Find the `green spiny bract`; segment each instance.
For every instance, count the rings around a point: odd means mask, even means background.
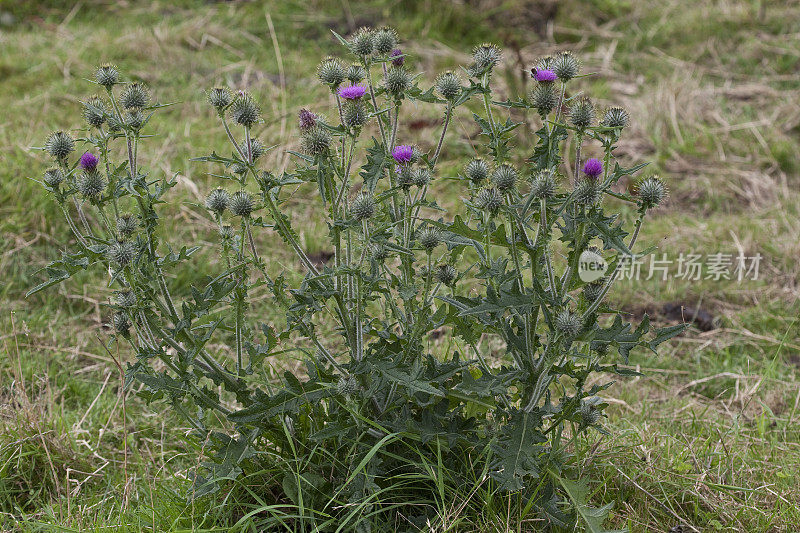
[[[396,98],[402,96],[407,90],[411,88],[412,82],[412,76],[405,67],[395,67],[393,66],[388,69],[384,77],[383,84],[387,92]]]
[[[569,119],[571,124],[579,130],[583,130],[592,125],[595,119],[595,109],[594,105],[588,97],[581,97],[569,107]]]
[[[249,93],[242,91],[239,92],[231,105],[230,111],[232,119],[238,124],[243,126],[249,128],[256,124],[260,118],[260,107]]]
[[[143,84],[139,82],[134,82],[125,86],[120,95],[120,103],[122,107],[129,110],[134,109],[141,109],[147,107],[150,99],[149,89]]]
[[[453,100],[459,96],[462,90],[461,80],[458,75],[451,71],[448,71],[438,76],[435,82],[435,88],[443,98],[449,101]]]
[[[102,194],[106,187],[106,182],[102,175],[96,170],[88,170],[81,173],[78,178],[76,184],[78,192],[85,198],[95,200]]]
[[[157,135],[135,136],[137,149],[129,152],[130,114],[105,116],[110,136],[94,132],[79,141],[87,146],[79,167],[72,159],[75,142],[61,137],[46,144],[58,167],[42,177],[52,198],[60,203],[76,244],[42,272],[51,277],[32,293],[64,280],[65,273],[95,268],[113,293],[111,321],[133,359],[128,372],[149,401],[162,401],[197,430],[193,435],[212,433],[193,477],[195,497],[240,483],[225,472],[249,477],[265,467],[274,469],[277,480],[295,479],[297,471],[290,465],[303,464],[303,478],[341,484],[340,501],[348,504],[322,507],[313,497],[306,501],[310,515],[324,513],[332,523],[357,518],[351,510],[374,504],[367,493],[380,491],[398,502],[436,501],[437,495],[420,483],[407,490],[390,473],[420,470],[440,459],[450,478],[464,485],[474,477],[476,465],[464,457],[492,457],[485,465],[493,489],[502,494],[529,494],[546,485],[546,509],[537,498],[531,503],[530,516],[548,520],[554,507],[567,511],[564,480],[580,471],[567,442],[557,436],[570,424],[574,437],[598,427],[604,405],[594,398],[597,391],[610,384],[597,369],[613,373],[616,347],[624,358],[634,345],[648,349],[680,332],[680,327],[657,331],[623,322],[625,317],[603,302],[619,272],[607,272],[605,279],[587,283],[579,277],[581,251],[594,241],[638,251],[640,231],[628,233],[620,213],[598,201],[624,174],[614,155],[621,114],[589,131],[595,117],[577,122],[558,108],[561,86],[554,71],[539,73],[533,100],[543,120],[530,115],[536,137],[507,120],[489,75],[501,57],[493,45],[476,48],[468,90],[440,76],[433,85],[439,97],[410,88],[413,104],[371,84],[339,87],[347,78],[340,60],[328,59],[319,68],[320,78],[335,94],[312,107],[338,117],[341,102],[344,126],[330,125],[315,112],[301,110],[300,143],[305,153],[285,150],[294,160],[277,170],[259,168],[277,162],[259,158],[264,147],[247,132],[260,118],[249,96],[211,89],[209,115],[214,115],[226,149],[195,158],[196,169],[240,188],[233,196],[212,190],[202,211],[209,223],[176,232],[163,212],[176,181],[155,176],[140,159]],[[378,31],[371,51],[350,74],[358,82],[402,65]],[[621,201],[639,201],[639,217],[664,199],[664,184],[654,178],[642,178],[633,196],[617,195]],[[390,529],[417,506],[371,506],[369,522],[376,530]],[[269,364],[288,352],[302,353],[308,364],[295,374],[275,375]],[[593,176],[599,162],[604,179],[579,180],[576,191],[557,191],[558,178],[581,170]],[[444,108],[446,120],[429,136],[427,130],[410,132],[409,117],[439,116]],[[473,112],[479,135],[469,136],[470,153],[452,140]],[[292,501],[292,488],[280,481],[262,489],[282,501]],[[431,175],[452,176],[460,168],[464,181],[444,182],[443,187],[428,187]],[[563,83],[573,72],[560,71],[561,54],[538,65],[557,70]],[[160,106],[129,108],[142,125]],[[232,471],[230,446],[260,459],[238,461]],[[90,201],[64,204],[66,193],[83,189]],[[449,216],[442,207],[463,198],[465,213]],[[285,244],[296,260],[265,247]],[[195,256],[197,241],[219,241]],[[309,254],[309,244],[332,254]],[[115,68],[109,92],[120,82]],[[255,233],[275,234],[280,238],[260,239]]]
[[[397,33],[392,27],[383,27],[376,31],[374,35],[374,51],[381,56],[386,56],[398,45],[398,38]]]
[[[119,82],[119,72],[116,66],[107,63],[98,67],[95,72],[95,79],[98,84],[110,90],[113,86]]]
[[[561,81],[566,82],[577,76],[580,71],[580,65],[579,61],[571,51],[564,51],[555,57],[552,62],[552,70]]]
[[[75,141],[69,134],[63,131],[55,131],[47,139],[45,145],[45,149],[55,160],[63,160],[67,158],[71,152],[75,151]]]
[[[629,122],[629,113],[622,107],[615,106],[607,109],[604,114],[601,122],[601,126],[613,128],[623,128],[627,126]]]
[[[369,56],[373,54],[375,47],[375,32],[371,28],[361,27],[353,36],[349,42],[349,46],[352,53],[358,56],[363,57]]]
[[[98,96],[91,96],[84,104],[84,117],[88,125],[98,128],[105,123],[108,111],[105,101]]]

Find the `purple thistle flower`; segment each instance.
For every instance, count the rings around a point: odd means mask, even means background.
[[[597,178],[603,171],[603,167],[602,163],[599,159],[593,158],[589,158],[586,162],[583,168],[583,172],[588,176],[592,178]]]
[[[394,66],[399,67],[403,65],[405,60],[402,52],[399,48],[395,48],[390,54],[391,61]]]
[[[413,147],[409,145],[399,145],[394,148],[392,152],[392,156],[397,163],[402,164],[406,164],[412,161],[413,155]]]
[[[299,128],[304,131],[309,129],[315,126],[318,116],[306,109],[301,109],[299,112]]]
[[[79,163],[80,167],[88,171],[94,170],[98,164],[99,160],[95,155],[89,152],[85,152],[81,157]]]
[[[366,92],[366,87],[359,85],[351,85],[349,86],[341,87],[338,91],[338,95],[342,98],[348,100],[357,100],[364,96]]]
[[[557,78],[556,74],[552,70],[546,69],[535,69],[534,77],[537,81],[542,82],[548,83],[550,82],[554,82]]]

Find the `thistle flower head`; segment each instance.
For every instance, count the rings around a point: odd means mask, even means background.
[[[107,255],[110,261],[119,266],[123,267],[127,265],[135,259],[137,251],[135,245],[130,241],[125,240],[121,241],[117,241],[107,247]]]
[[[299,111],[298,115],[299,123],[299,127],[301,131],[307,130],[317,125],[317,115],[304,108]]]
[[[442,232],[437,227],[429,226],[421,229],[418,235],[418,240],[421,246],[428,252],[432,251],[442,242]]]
[[[387,92],[396,98],[400,97],[411,87],[413,80],[411,75],[405,67],[397,67],[391,66],[387,71],[383,80],[383,84]]]
[[[531,90],[530,99],[533,106],[539,113],[543,117],[550,113],[558,104],[559,96],[557,91],[552,83],[539,83]]]
[[[370,249],[370,256],[373,260],[378,261],[383,261],[387,259],[390,255],[390,250],[385,244],[381,243],[375,243]]]
[[[375,32],[374,41],[374,49],[377,54],[384,56],[390,53],[396,46],[398,42],[398,36],[396,31],[390,27],[383,27]]]
[[[226,87],[218,87],[213,88],[208,92],[207,97],[209,104],[216,109],[220,113],[231,104],[233,100],[233,96],[230,90]]]
[[[84,104],[83,114],[87,124],[93,127],[100,127],[106,121],[107,107],[104,100],[95,95],[89,98]]]
[[[404,66],[405,57],[401,49],[396,48],[391,51],[390,56],[392,65],[396,67]]]
[[[64,180],[64,175],[60,168],[53,167],[46,170],[43,176],[43,182],[49,187],[54,189],[60,185]]]
[[[556,182],[552,173],[548,171],[542,171],[533,180],[531,184],[531,191],[534,196],[541,199],[547,199],[553,197],[556,191]]]
[[[90,171],[94,170],[97,166],[99,159],[93,154],[89,152],[85,152],[81,157],[79,161],[80,167],[84,170]]]
[[[331,135],[326,129],[318,125],[314,125],[306,129],[301,132],[301,144],[302,150],[310,155],[316,155],[325,153],[328,151],[331,141]]]
[[[125,120],[125,124],[134,130],[138,130],[144,125],[146,118],[141,109],[137,108],[133,108],[126,113]]]
[[[359,85],[351,85],[339,88],[338,94],[342,99],[349,100],[358,100],[363,97],[366,93],[366,87]]]
[[[489,167],[485,160],[481,158],[475,158],[467,164],[464,171],[467,178],[474,184],[479,184],[486,180],[489,174]]]
[[[599,159],[595,158],[591,158],[586,161],[582,170],[585,175],[590,178],[595,179],[602,174],[603,170],[603,164]]]
[[[572,104],[569,109],[569,119],[572,124],[581,131],[588,127],[591,126],[595,119],[595,107],[589,98],[585,97],[582,97]]]
[[[356,221],[360,221],[372,218],[375,213],[375,202],[374,198],[370,193],[363,192],[354,198],[351,204],[350,209],[353,217]]]
[[[345,396],[351,395],[357,393],[359,389],[359,385],[357,379],[353,376],[341,376],[338,381],[336,386],[338,394]]]
[[[460,95],[462,89],[461,80],[458,75],[451,71],[447,71],[438,76],[435,82],[435,88],[444,99],[451,101]]]
[[[397,176],[397,182],[400,187],[404,190],[409,190],[415,181],[414,177],[414,173],[410,165],[407,164],[395,165],[395,172]]]
[[[96,200],[104,190],[106,186],[105,181],[100,173],[95,169],[82,172],[76,183],[78,192],[84,197],[91,200]]]
[[[556,317],[555,322],[556,329],[562,333],[568,338],[571,338],[579,334],[582,328],[581,318],[577,314],[573,313],[567,309],[563,309]]]
[[[447,286],[452,286],[458,276],[458,272],[452,265],[448,264],[442,264],[437,266],[434,272],[435,277],[437,281]]]
[[[266,153],[266,148],[260,140],[256,138],[250,138],[250,151],[252,156],[252,160],[255,161],[257,160]],[[241,146],[246,150],[247,145],[246,139],[242,141]]]
[[[135,307],[137,301],[136,296],[131,290],[123,290],[115,293],[115,302],[119,307],[127,309]]]
[[[605,277],[590,283],[586,284],[583,288],[583,294],[585,299],[589,302],[593,302],[597,300],[602,293],[605,284],[607,280]]]
[[[116,332],[124,336],[128,336],[131,325],[130,321],[126,313],[122,312],[117,312],[112,315],[111,324]]]
[[[237,216],[243,217],[247,217],[254,211],[254,201],[250,194],[245,191],[241,190],[231,195],[229,206],[231,213]]]
[[[574,199],[577,204],[590,206],[596,204],[600,198],[600,190],[595,179],[584,179],[579,181],[576,185],[574,193]]]
[[[602,412],[599,406],[603,401],[601,398],[594,396],[581,399],[579,413],[580,411],[581,425],[585,427],[591,426],[597,424],[602,418]]]
[[[552,64],[552,70],[561,81],[566,82],[577,76],[580,70],[580,62],[571,51],[564,51],[555,58]]]
[[[601,125],[605,127],[618,128],[624,128],[629,124],[630,115],[623,107],[614,106],[607,109],[604,114]]]
[[[75,148],[75,141],[69,134],[63,131],[57,131],[50,134],[45,143],[45,149],[55,160],[64,160]]]
[[[260,107],[250,94],[241,90],[234,100],[231,107],[231,116],[236,123],[248,128],[256,124],[260,118]]]
[[[221,188],[218,188],[211,191],[206,198],[205,205],[211,211],[215,213],[220,214],[229,207],[231,198],[229,193],[225,190]]]
[[[539,58],[536,63],[532,70],[532,75],[534,75],[536,70],[552,70],[554,66],[555,60],[553,56],[549,55],[546,55]]]
[[[552,70],[546,69],[534,69],[533,76],[535,80],[541,83],[550,83],[554,82],[557,78],[556,74]]]
[[[667,195],[667,190],[663,181],[657,176],[651,176],[638,181],[634,188],[636,194],[639,198],[639,201],[642,206],[649,209],[658,206],[664,200]]]
[[[392,152],[392,156],[396,163],[403,165],[411,162],[414,158],[414,148],[410,145],[399,145],[394,148]]]
[[[492,181],[499,192],[504,193],[511,191],[515,186],[518,179],[518,172],[514,167],[508,164],[500,164],[492,174]]]
[[[107,89],[111,89],[119,80],[119,72],[116,66],[109,63],[105,63],[98,67],[95,72],[95,78],[96,82]]]
[[[116,228],[118,233],[123,237],[128,237],[132,235],[136,232],[138,226],[138,222],[135,216],[131,214],[127,213],[119,216],[116,220]]]
[[[498,64],[502,57],[502,53],[499,47],[491,43],[485,43],[473,48],[474,74],[479,75],[493,68]]]
[[[353,100],[347,100],[343,108],[343,117],[345,125],[351,128],[360,128],[369,120],[369,114],[367,108],[360,99],[355,99]]]
[[[421,188],[429,184],[432,178],[429,168],[425,166],[421,166],[420,168],[415,169],[412,173],[412,181],[415,186]]]
[[[219,233],[220,237],[224,240],[229,240],[234,238],[235,234],[231,225],[224,225],[219,229]]]
[[[480,190],[476,196],[475,203],[478,207],[486,211],[492,215],[495,215],[503,204],[503,197],[496,187],[487,187]]]
[[[317,68],[318,76],[321,82],[329,86],[334,89],[340,85],[345,80],[345,69],[343,64],[338,58],[328,57],[321,62]]]
[[[364,57],[372,55],[375,47],[375,31],[367,27],[362,27],[355,33],[348,43],[351,52],[360,57]]]
[[[348,81],[353,85],[357,84],[364,80],[367,76],[367,72],[363,66],[357,63],[352,63],[348,68],[345,76]]]
[[[125,86],[125,87],[120,96],[120,104],[126,109],[142,109],[148,105],[150,98],[149,90],[145,85],[140,82],[133,82]]]

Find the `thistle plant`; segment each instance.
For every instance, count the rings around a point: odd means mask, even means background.
[[[115,296],[106,304],[114,331],[108,342],[128,345],[134,358],[125,372],[128,385],[139,381],[146,400],[166,403],[187,421],[212,457],[195,472],[193,497],[207,495],[270,464],[278,481],[264,491],[292,504],[295,529],[325,531],[344,523],[362,532],[406,520],[418,525],[437,521],[435,502],[445,496],[430,468],[446,469],[452,482],[520,498],[553,527],[569,527],[582,519],[599,532],[604,510],[588,511],[573,463],[579,439],[588,431],[605,431],[601,391],[612,383],[602,376],[633,373],[617,366],[638,345],[650,349],[683,331],[683,324],[652,331],[647,316],[635,329],[605,302],[624,258],[634,254],[644,217],[663,200],[667,191],[658,176],[640,177],[633,195],[614,191],[615,184],[645,167],[622,168],[613,151],[630,118],[623,108],[609,107],[597,124],[595,104],[581,92],[567,97],[566,85],[581,75],[573,54],[542,58],[532,70],[535,85],[528,97],[497,102],[491,83],[503,55],[493,43],[475,47],[472,64],[439,74],[426,90],[392,29],[361,29],[349,39],[336,35],[348,57],[323,59],[316,74],[330,92],[329,103],[298,111],[301,152],[292,152],[296,167],[279,174],[261,165],[266,148],[254,135],[262,113],[255,95],[218,86],[206,93],[227,149],[194,158],[225,179],[209,188],[203,207],[217,230],[217,272],[176,293],[166,273],[191,271],[198,247],[159,238],[159,209],[176,179],[154,175],[139,165],[139,151],[152,134],[151,118],[160,108],[145,85],[127,80],[112,64],[96,70],[97,93],[82,104],[87,127],[78,139],[61,130],[48,137],[44,148],[55,163],[40,180],[60,207],[75,239],[71,250],[46,268],[49,279],[30,291],[37,292],[90,267],[105,272]],[[464,205],[455,216],[446,216],[432,192],[443,175],[440,162],[454,114],[470,105],[483,142],[459,170]],[[332,261],[322,266],[312,260],[298,237],[287,201],[298,185],[319,201],[316,213],[328,225]],[[438,108],[442,126],[426,148],[408,143],[401,112],[407,102]],[[259,233],[277,233],[296,259],[302,280],[281,272],[260,245]],[[518,122],[498,119],[511,107],[538,112],[537,144],[529,149],[514,142]],[[293,350],[303,355],[305,370],[269,380],[275,356]],[[281,324],[259,324],[255,301],[265,293],[286,317]],[[578,273],[584,255],[611,265],[604,278],[584,283]],[[624,202],[637,207],[633,231],[626,231],[619,213],[606,211]],[[502,353],[489,352],[486,335],[503,339]],[[431,344],[432,334],[443,330],[448,342]],[[290,519],[270,514],[264,526]],[[575,154],[562,151],[571,135]],[[84,153],[72,163],[78,144]],[[584,159],[585,150],[603,155]],[[333,323],[335,335],[322,334]]]

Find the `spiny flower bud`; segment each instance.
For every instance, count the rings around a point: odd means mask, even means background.
[[[116,227],[117,231],[120,235],[124,237],[128,237],[132,235],[136,231],[138,226],[138,222],[136,218],[131,214],[121,214],[116,220]]]
[[[593,302],[599,298],[602,293],[604,286],[606,282],[606,278],[600,278],[602,279],[586,284],[583,288],[583,292],[585,299],[589,302]]]
[[[150,96],[149,91],[145,85],[139,82],[134,82],[127,85],[122,92],[120,96],[120,104],[126,109],[140,109],[145,107],[149,104]]]
[[[77,180],[77,188],[79,193],[86,198],[94,200],[102,193],[106,186],[105,181],[100,173],[95,169],[94,169],[83,172]]]
[[[662,180],[657,176],[651,176],[639,181],[635,188],[635,191],[639,198],[641,205],[647,208],[652,208],[657,206],[663,201],[667,194],[666,186]]]
[[[345,80],[345,70],[343,64],[338,58],[328,57],[320,63],[317,70],[320,81],[332,88],[338,87]]]
[[[618,128],[623,128],[628,125],[630,116],[628,112],[622,107],[615,106],[607,109],[604,114],[601,125],[605,127]]]
[[[465,176],[474,184],[479,184],[486,180],[489,173],[489,167],[485,160],[479,158],[475,158],[466,165],[465,170]]]
[[[211,191],[207,197],[205,203],[206,207],[211,211],[220,214],[228,208],[231,198],[229,193],[225,190],[221,188],[216,189]]]
[[[252,160],[255,161],[259,158],[266,152],[265,148],[263,144],[260,140],[255,138],[250,138],[250,151],[252,156]],[[246,139],[243,139],[240,145],[245,153],[247,152],[247,144]]]
[[[392,27],[383,27],[375,32],[374,43],[374,49],[377,54],[384,56],[388,54],[396,47],[398,40],[397,32]]]
[[[539,113],[543,117],[550,113],[558,104],[559,96],[557,91],[551,83],[540,84],[535,85],[530,94],[530,99],[533,106]]]
[[[461,81],[458,75],[451,71],[448,71],[438,76],[435,82],[435,87],[436,89],[442,97],[449,101],[455,100],[460,95],[462,88]]]
[[[355,377],[351,376],[341,376],[337,383],[337,392],[341,395],[345,396],[354,394],[359,391],[359,386],[357,381]]]
[[[313,113],[306,109],[301,109],[298,114],[299,122],[299,127],[301,131],[307,130],[317,125],[317,115]]]
[[[447,286],[451,286],[455,281],[458,274],[457,270],[451,265],[447,264],[441,264],[443,265],[438,265],[434,273],[437,281]]]
[[[496,168],[492,175],[492,179],[498,191],[505,193],[511,190],[515,187],[518,177],[517,170],[512,166],[508,164],[502,164]]]
[[[435,227],[429,226],[421,230],[418,236],[418,239],[421,246],[429,253],[441,243],[442,239],[442,231]]]
[[[136,256],[136,249],[132,241],[118,241],[108,246],[106,253],[110,261],[121,267],[128,265]]]
[[[580,70],[580,61],[569,51],[564,51],[555,58],[552,64],[552,69],[561,81],[566,82],[577,76]]]
[[[582,328],[581,320],[579,316],[566,309],[560,312],[556,317],[555,321],[555,325],[558,331],[562,332],[566,337],[570,338],[579,334]]]
[[[345,125],[351,128],[357,128],[362,126],[367,122],[369,115],[366,108],[360,100],[348,100],[343,107],[343,117]]]
[[[112,315],[111,323],[116,332],[125,336],[129,335],[129,330],[131,326],[130,321],[126,313],[122,312],[117,312]]]
[[[602,399],[598,397],[589,397],[581,399],[580,406],[581,425],[585,427],[597,424],[602,418],[602,412],[597,406],[602,403]]]
[[[254,202],[250,194],[245,191],[241,190],[234,193],[231,197],[229,207],[231,212],[236,216],[247,217],[254,211]]]
[[[393,96],[396,97],[402,96],[412,85],[412,77],[405,67],[390,67],[387,71],[384,77],[383,84],[387,92]]]
[[[372,218],[375,213],[375,200],[371,194],[361,192],[352,202],[350,208],[353,217],[356,221],[360,221]]]
[[[96,82],[107,89],[111,89],[119,80],[119,72],[116,66],[106,63],[97,68],[95,75]]]
[[[503,204],[503,199],[501,193],[494,187],[487,187],[478,192],[475,202],[478,207],[487,211],[492,215],[496,214]]]
[[[50,134],[45,143],[45,149],[51,156],[57,160],[64,160],[75,148],[75,142],[69,134],[63,131],[57,131]]]
[[[86,121],[90,126],[99,128],[106,121],[107,107],[104,101],[97,96],[91,96],[84,104],[83,114]]]
[[[126,114],[125,121],[126,125],[134,130],[138,130],[144,125],[145,119],[144,115],[140,109],[132,109]]]
[[[370,255],[373,260],[378,261],[384,261],[390,256],[390,252],[388,248],[382,243],[377,243],[370,248]]]
[[[531,191],[534,197],[547,199],[554,196],[556,189],[556,182],[552,173],[548,171],[543,171],[536,176],[532,182],[531,187]]]
[[[327,130],[319,126],[314,126],[302,132],[301,137],[301,146],[303,151],[310,155],[316,155],[326,153],[329,148],[331,140],[331,135]]]
[[[352,84],[356,84],[360,82],[365,79],[367,74],[365,68],[359,64],[355,63],[349,66],[346,72],[346,77]]]
[[[235,235],[233,228],[229,225],[223,225],[219,230],[219,234],[222,239],[225,240],[233,239]]]
[[[595,119],[595,109],[593,104],[588,97],[581,97],[580,99],[572,104],[569,109],[569,118],[571,123],[580,130],[583,130],[588,127],[591,126]]]
[[[405,59],[405,57],[401,49],[397,48],[393,50],[390,55],[390,58],[392,58],[391,62],[393,66],[398,67],[403,66]]]
[[[498,64],[502,56],[501,50],[496,45],[489,43],[485,43],[473,49],[473,58],[475,70],[475,74],[479,75],[486,71],[491,69]]]
[[[126,309],[135,307],[137,300],[135,295],[132,291],[128,290],[124,290],[116,293],[115,295],[116,305]]]
[[[397,165],[395,168],[395,172],[397,175],[397,181],[399,186],[404,190],[408,191],[415,181],[414,177],[414,173],[410,165]]]
[[[220,113],[231,104],[233,100],[233,96],[230,90],[226,87],[214,87],[209,91],[207,96],[209,104],[216,109]]]
[[[432,178],[430,170],[426,167],[421,167],[416,169],[412,173],[412,181],[415,186],[421,188],[430,183]]]
[[[589,179],[584,179],[579,181],[575,188],[574,199],[577,204],[590,206],[596,204],[600,198],[600,190],[595,180]]]
[[[351,51],[356,55],[363,57],[372,55],[375,44],[375,33],[371,28],[363,27],[356,32],[348,43]]]
[[[231,108],[231,116],[235,122],[245,127],[251,127],[259,121],[260,115],[260,107],[248,92],[240,91],[234,101]]]
[[[64,180],[64,176],[61,170],[58,168],[53,167],[46,170],[43,177],[43,182],[49,187],[54,189],[60,185]]]

